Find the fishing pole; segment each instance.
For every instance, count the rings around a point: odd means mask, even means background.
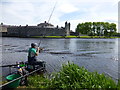
[[[20,64],[13,64],[11,65],[6,65],[0,66],[1,67],[11,67],[19,65]]]
[[[2,85],[0,85],[0,88],[4,88],[2,87],[6,88],[4,87],[16,81],[28,76],[34,73],[43,69],[44,69],[44,67],[40,67],[42,68],[39,68],[31,72],[24,75],[13,80],[8,82],[9,83],[6,83]]]
[[[54,6],[52,11],[48,20],[48,24],[52,16],[56,6],[57,2],[57,0]]]
[[[40,47],[41,41],[41,39],[39,43],[38,42],[38,47]]]
[[[57,1],[56,1],[52,11],[49,17],[48,22],[49,23],[54,11],[57,3]],[[41,43],[41,38],[38,45],[39,48]],[[45,32],[46,32],[46,26],[45,28]],[[45,33],[44,34],[45,37]]]

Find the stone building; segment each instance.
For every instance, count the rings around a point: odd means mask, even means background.
[[[10,36],[27,37],[36,36],[69,36],[70,34],[70,23],[65,22],[65,27],[57,27],[59,26],[53,27],[55,26],[51,24],[46,22],[46,21],[43,23],[41,23],[36,26],[31,26],[25,25],[27,26],[20,26],[22,25],[18,26],[11,26],[7,28],[7,35]]]
[[[1,23],[0,26],[0,36],[7,36],[7,28],[11,26],[9,25],[3,25],[3,23]]]

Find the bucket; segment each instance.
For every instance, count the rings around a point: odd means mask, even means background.
[[[20,79],[18,80],[17,80],[7,85],[7,88],[14,88],[18,87],[20,83]],[[9,75],[5,78],[9,81],[11,81],[15,79],[20,77],[22,75],[16,74],[11,74],[13,75]]]

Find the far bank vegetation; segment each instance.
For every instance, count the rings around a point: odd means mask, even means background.
[[[77,25],[76,32],[79,33],[91,36],[108,36],[108,37],[116,35],[117,34],[116,30],[117,32],[116,25],[115,23],[101,22],[86,22],[84,23],[80,23]]]

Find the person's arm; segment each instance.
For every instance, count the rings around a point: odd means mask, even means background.
[[[38,46],[36,53],[36,56],[38,56],[40,49]]]

